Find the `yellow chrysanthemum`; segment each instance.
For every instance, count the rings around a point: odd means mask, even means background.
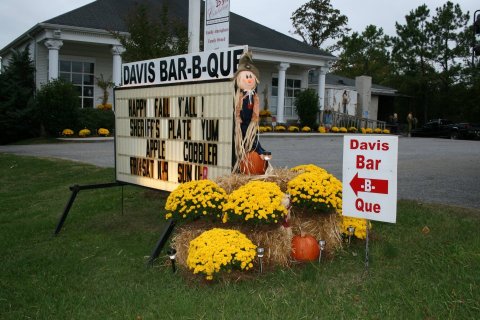
[[[173,191],[170,193],[166,203],[165,208],[168,212],[165,219],[174,218],[191,219],[202,216],[216,216],[222,213],[222,207],[227,195],[224,189],[220,187],[214,182],[210,180],[200,180],[196,181],[192,181],[181,184]]]
[[[282,203],[282,200],[285,196],[278,185],[272,182],[256,181],[251,181],[235,190],[229,195],[226,202],[223,207],[223,211],[228,214],[229,218],[234,219],[238,219],[246,221],[251,220],[255,222],[259,222],[270,223],[278,221],[278,217],[285,217],[287,214],[287,210]]]
[[[195,274],[200,273],[205,274],[207,280],[212,280],[215,273],[225,270],[229,270],[233,268],[238,268],[242,270],[248,270],[253,268],[253,264],[256,254],[256,246],[242,233],[236,230],[216,228],[204,232],[199,236],[190,242],[189,247],[187,261],[187,266]]]

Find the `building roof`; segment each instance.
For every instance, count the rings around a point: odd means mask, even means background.
[[[355,83],[355,79],[353,79],[345,77],[330,73],[328,73],[325,80],[326,84],[333,86],[336,86],[351,87],[355,88],[356,84]],[[372,83],[372,91],[377,92],[381,92],[385,95],[394,94],[397,90],[393,88],[380,85]]]
[[[145,4],[151,8],[150,12],[158,12],[163,4],[167,4],[170,16],[175,18],[186,25],[188,24],[188,0],[98,0],[48,20],[43,23],[113,31],[128,32],[125,22],[125,18],[132,12],[132,7],[140,3]],[[246,44],[253,47],[308,54],[333,57],[330,53],[313,47],[298,40],[231,12],[230,17],[230,43],[236,45],[242,45]]]

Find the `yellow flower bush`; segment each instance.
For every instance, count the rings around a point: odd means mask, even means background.
[[[196,181],[192,181],[181,184],[173,191],[170,194],[166,202],[165,208],[168,212],[165,217],[167,219],[173,218],[182,219],[193,219],[202,216],[212,216],[217,218],[221,217],[223,205],[226,199],[227,195],[224,189],[220,187],[214,182],[210,180],[200,180]]]
[[[366,238],[366,234],[367,220],[363,219],[348,217],[342,215],[341,228],[341,232],[348,236],[348,227],[352,226],[355,228],[354,235],[356,237],[360,239],[364,239]],[[369,224],[369,229],[371,229],[371,224]]]
[[[303,165],[299,165],[290,169],[292,171],[301,173],[314,172],[326,173],[328,172],[324,169],[313,164],[307,164]]]
[[[109,137],[110,133],[108,129],[104,128],[101,128],[97,130],[98,135],[107,137],[108,135]]]
[[[313,130],[309,127],[307,126],[303,126],[305,127],[302,127],[301,131],[304,132],[310,132]]]
[[[343,216],[342,211],[342,183],[330,174],[324,169],[312,164],[298,165],[290,170],[302,173],[288,183],[288,191],[291,195],[291,200],[293,205],[304,205],[313,208],[314,210],[319,209],[335,210],[341,219],[341,233],[348,235],[347,227],[351,226],[355,227],[355,232],[354,236],[360,239],[366,239],[366,227],[367,220]],[[316,179],[321,179],[326,176],[329,180],[323,179],[320,186],[314,184]],[[369,227],[371,230],[371,223]]]
[[[352,126],[353,127],[349,127],[348,130],[348,132],[352,133],[356,133],[358,131],[357,128]]]
[[[192,270],[194,274],[202,273],[206,275],[206,280],[212,280],[215,273],[225,270],[236,268],[243,270],[248,270],[253,268],[253,264],[256,254],[256,246],[242,233],[236,230],[215,228],[204,232],[199,236],[190,242],[188,251],[187,264],[188,268]]]
[[[342,209],[342,184],[339,180],[322,168],[317,167],[313,165],[307,165],[302,168],[296,167],[291,170],[297,171],[304,171],[287,183],[287,191],[291,196],[291,201],[293,205],[297,205],[313,209],[315,211],[333,210],[337,212]]]
[[[104,104],[99,104],[97,105],[97,109],[107,110],[111,110],[112,108],[112,104],[108,103]]]
[[[339,132],[343,133],[347,133],[347,128],[343,127],[342,127],[340,129],[339,127]]]
[[[372,128],[366,128],[365,131],[366,134],[371,134],[373,132]]]
[[[259,115],[262,117],[269,117],[271,116],[271,112],[268,110],[263,109],[263,111],[262,109],[259,113]]]
[[[226,202],[223,207],[225,215],[223,221],[236,220],[265,223],[276,223],[283,220],[288,213],[286,207],[282,204],[282,200],[285,196],[278,185],[272,182],[256,181],[251,181],[235,190],[229,195]]]
[[[70,129],[65,129],[62,131],[62,135],[65,136],[72,136],[74,133],[74,131]]]
[[[322,133],[326,133],[326,128],[322,126],[321,125],[318,129],[318,132]]]
[[[289,126],[288,129],[289,132],[299,132],[299,128],[296,126]]]
[[[383,134],[390,134],[390,130],[388,129],[384,129],[383,132]]]
[[[381,134],[382,133],[382,129],[377,127],[378,128],[376,128],[372,131],[376,134]]]
[[[337,133],[339,132],[339,128],[335,126],[334,125],[331,129],[332,132]]]
[[[277,125],[276,127],[275,125],[274,131],[279,132],[283,132],[287,129],[285,127],[281,125]]]
[[[90,135],[91,133],[92,132],[88,129],[86,128],[79,131],[79,136],[82,137],[86,137]]]
[[[361,128],[361,132],[362,134],[366,134],[366,129],[365,128]]]

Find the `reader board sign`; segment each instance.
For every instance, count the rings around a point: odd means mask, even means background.
[[[234,97],[233,81],[229,80],[212,82],[137,88],[120,88],[115,90],[115,109],[116,133],[115,146],[116,180],[160,190],[172,191],[181,183],[194,180],[211,179],[221,176],[231,174],[232,164],[233,101]]]
[[[126,63],[122,64],[122,87],[133,87],[159,85],[179,83],[196,82],[215,79],[216,80],[227,79],[231,79],[236,72],[241,55],[249,49],[246,45],[213,51],[207,51],[187,54],[155,59]]]
[[[205,0],[205,14],[204,37],[204,49],[205,51],[221,49],[222,48],[228,48],[229,44],[229,27],[230,5],[230,0]]]
[[[357,218],[394,223],[396,222],[397,188],[398,137],[394,136],[368,135],[356,135],[352,136],[344,136],[343,159],[343,168],[342,215]]]

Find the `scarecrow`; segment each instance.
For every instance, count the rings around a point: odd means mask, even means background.
[[[265,160],[270,158],[270,153],[263,149],[258,140],[258,131],[260,106],[259,99],[256,89],[259,82],[259,71],[254,65],[252,59],[251,52],[246,52],[240,59],[237,71],[234,78],[236,88],[235,103],[235,147],[236,163],[234,167],[234,172],[238,170],[244,173],[251,174],[264,174],[268,164]]]

